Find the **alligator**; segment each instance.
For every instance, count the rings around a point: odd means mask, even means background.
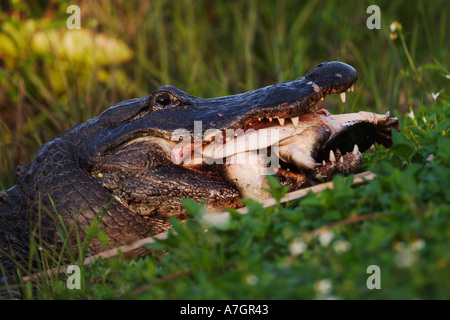
[[[357,172],[362,162],[362,153],[376,143],[388,147],[392,145],[391,128],[398,128],[398,120],[386,114],[382,115],[369,112],[332,115],[325,109],[318,110],[317,104],[328,95],[338,94],[345,103],[346,92],[352,91],[357,78],[356,69],[344,63],[333,61],[319,64],[297,80],[278,83],[249,92],[223,97],[203,99],[190,95],[173,86],[160,87],[146,97],[123,101],[109,108],[98,116],[59,135],[54,140],[43,144],[30,164],[18,166],[16,185],[0,193],[0,264],[7,274],[15,268],[15,260],[27,261],[30,241],[41,241],[55,246],[62,245],[57,229],[61,222],[67,229],[75,227],[77,236],[83,239],[92,221],[102,212],[102,216],[99,226],[109,238],[109,246],[115,247],[136,239],[158,234],[170,228],[169,216],[183,219],[187,216],[180,199],[190,198],[203,203],[211,210],[228,207],[235,208],[242,206],[241,198],[253,198],[260,201],[269,198],[267,176],[272,174],[285,186],[295,190],[329,180],[337,173],[348,174]],[[91,253],[96,253],[106,249],[103,242],[93,239],[90,244]]]

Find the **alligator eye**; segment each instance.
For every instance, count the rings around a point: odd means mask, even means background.
[[[155,102],[160,105],[162,106],[166,106],[170,105],[172,101],[170,95],[166,93],[162,93],[155,98]]]

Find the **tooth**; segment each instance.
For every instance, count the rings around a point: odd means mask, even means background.
[[[343,163],[344,163],[342,155],[340,158],[340,162]]]
[[[319,100],[324,101],[325,101],[325,97],[323,97]]]
[[[353,84],[350,88],[350,92],[354,92],[354,86]]]
[[[327,165],[326,164],[325,160],[323,160],[322,163],[323,166]]]
[[[335,162],[336,160],[335,156],[332,150],[330,150],[329,159],[331,162]]]
[[[263,120],[261,119],[263,118],[258,118],[259,121]]]
[[[356,143],[354,146],[354,148],[352,154],[355,155],[357,155],[359,151],[359,149]]]
[[[294,117],[296,118],[291,118],[291,120],[295,128],[296,127],[297,129],[299,122],[299,117]]]
[[[285,122],[285,119],[281,118],[278,119],[278,120],[281,126],[283,126]]]
[[[273,119],[274,118],[270,117],[268,118],[271,123]]]
[[[212,138],[216,136],[218,132],[216,132],[218,131],[214,132],[210,134],[209,134],[206,136],[204,138],[205,141],[210,142],[212,141]]]
[[[346,95],[345,92],[343,92],[339,94],[340,97],[342,102],[345,103],[346,99]]]

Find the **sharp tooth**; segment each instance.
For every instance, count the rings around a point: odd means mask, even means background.
[[[258,118],[259,121],[263,120],[261,119],[263,118]]]
[[[211,142],[213,137],[215,137],[218,133],[217,131],[204,137],[204,140],[208,142]]]
[[[295,128],[296,127],[297,129],[299,122],[299,117],[293,117],[295,118],[291,118],[291,120]]]
[[[354,92],[354,86],[353,84],[350,88],[350,92]]]
[[[346,95],[345,92],[343,92],[339,94],[340,97],[342,102],[345,103],[346,99]]]
[[[278,120],[281,126],[283,126],[285,122],[285,119],[281,118],[278,119]]]
[[[344,163],[342,155],[340,158],[340,162],[343,163]]]
[[[271,123],[273,119],[274,118],[270,117],[268,118]]]
[[[323,159],[322,164],[324,167],[326,164],[326,163]]]
[[[359,149],[357,145],[356,143],[354,146],[353,153],[352,151],[353,155],[357,155],[359,151]]]
[[[332,150],[330,150],[329,159],[331,162],[335,162],[336,160],[335,156]]]
[[[324,101],[325,101],[325,97],[323,97],[319,100]]]

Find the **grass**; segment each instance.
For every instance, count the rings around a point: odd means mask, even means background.
[[[15,51],[7,55],[0,47],[0,164],[0,187],[5,190],[15,183],[15,166],[31,161],[41,144],[123,100],[147,95],[158,86],[172,84],[189,93],[203,97],[226,95],[250,90],[279,81],[297,78],[321,61],[338,60],[354,65],[359,74],[355,93],[348,96],[346,105],[330,97],[323,106],[333,112],[374,111],[383,113],[389,110],[401,119],[402,134],[394,136],[395,144],[391,150],[379,148],[365,158],[365,169],[375,170],[380,177],[366,186],[353,189],[338,176],[335,180],[336,191],[311,195],[294,205],[263,210],[255,203],[249,203],[251,213],[245,216],[233,215],[226,230],[212,227],[204,233],[199,207],[191,210],[198,220],[189,220],[185,226],[173,221],[177,233],[155,247],[170,251],[169,255],[130,261],[122,257],[108,262],[98,261],[82,269],[82,290],[67,290],[65,278],[54,277],[35,284],[23,284],[22,298],[85,299],[145,298],[156,299],[204,298],[254,299],[287,298],[448,299],[450,295],[448,281],[448,208],[449,155],[448,124],[450,97],[447,89],[450,57],[446,1],[376,1],[381,10],[381,30],[369,30],[366,26],[368,1],[353,3],[309,1],[239,1],[227,2],[199,1],[154,1],[150,2],[126,1],[80,1],[83,29],[121,41],[134,53],[130,59],[121,61],[119,49],[109,52],[115,59],[105,62],[99,57],[88,64],[89,57],[73,58],[57,53],[58,46],[44,51],[30,45],[33,33],[51,30],[66,31],[65,1],[50,1],[47,8],[34,0],[29,8],[16,4],[11,5],[11,11],[0,12],[0,33],[13,40]],[[354,215],[372,215],[378,218],[335,228],[321,237],[304,238],[315,229]],[[379,265],[382,271],[382,290],[369,290],[365,286],[369,264]],[[401,22],[402,28],[392,32],[389,27],[393,21]],[[35,21],[32,35],[27,33],[26,22]],[[425,159],[431,154],[436,157],[431,163]],[[49,264],[62,264],[59,259]],[[397,40],[390,39],[395,32]]]

